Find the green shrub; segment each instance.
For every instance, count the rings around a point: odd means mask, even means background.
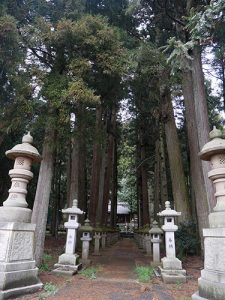
[[[44,287],[44,291],[45,291],[39,298],[39,300],[43,300],[52,295],[55,295],[58,290],[57,286],[52,283],[53,282],[47,282],[49,283],[45,283]]]
[[[136,275],[137,273],[138,281],[141,282],[147,282],[152,279],[152,278],[154,274],[153,268],[149,266],[136,266],[135,271]]]
[[[52,256],[48,254],[44,253],[43,255],[41,264],[39,268],[40,272],[48,271],[52,271],[51,270],[48,264],[52,259]]]
[[[90,279],[96,279],[97,277],[97,271],[99,270],[95,267],[88,267],[90,268],[86,268],[80,271],[79,273],[84,276]]]

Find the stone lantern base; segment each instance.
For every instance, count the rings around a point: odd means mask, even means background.
[[[201,272],[201,276],[198,281],[199,291],[192,296],[192,300],[201,300],[208,299],[225,300],[225,255],[224,257],[225,249],[225,228],[212,228],[208,229],[203,229],[204,242],[205,256],[204,268]]]
[[[161,259],[162,265],[162,267],[159,267],[159,268],[161,272],[161,276],[164,283],[175,283],[179,282],[182,283],[186,282],[186,270],[182,269],[182,265],[181,261],[177,258],[169,258],[165,257]]]
[[[35,224],[20,223],[12,222],[0,222],[0,300],[8,299],[27,293],[33,293],[40,289],[43,285],[38,278],[38,269],[35,265],[34,256],[34,238]]]
[[[17,207],[5,206],[1,206],[0,209],[0,218],[1,222],[17,222],[26,223],[30,223],[31,221],[32,210],[28,209],[29,208]]]
[[[54,266],[55,268],[52,272],[57,274],[66,275],[72,276],[72,275],[76,274],[79,269],[81,269],[82,265],[83,264],[79,263],[79,255],[75,254],[69,254],[65,253],[59,256],[58,264],[57,262]]]

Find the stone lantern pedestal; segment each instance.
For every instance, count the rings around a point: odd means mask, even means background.
[[[212,140],[205,145],[200,153],[200,158],[203,160],[210,161],[212,169],[208,174],[208,177],[212,180],[215,187],[216,206],[213,208],[213,212],[209,214],[209,224],[210,228],[206,229],[203,229],[204,243],[204,268],[201,272],[201,276],[198,281],[199,290],[192,297],[193,300],[204,300],[208,299],[223,300],[225,299],[225,229],[225,141],[222,137],[222,132],[214,127],[213,131],[210,132],[210,137]]]
[[[174,224],[174,218],[177,216],[181,215],[181,213],[171,209],[170,206],[170,202],[166,201],[165,205],[166,209],[159,213],[158,214],[159,216],[164,217],[164,224],[162,228],[165,233],[166,256],[166,257],[162,258],[161,260],[162,264],[162,268],[160,268],[162,278],[165,283],[176,283],[177,281],[182,282],[186,282],[186,271],[182,269],[182,264],[180,260],[176,257],[175,242],[174,232],[177,231],[178,227]]]
[[[72,208],[68,208],[61,211],[65,214],[68,214],[68,220],[69,221],[64,224],[65,228],[67,228],[67,233],[66,246],[65,253],[59,256],[58,264],[53,265],[57,268],[52,271],[55,273],[66,275],[73,275],[77,273],[77,271],[81,266],[78,262],[79,255],[75,253],[76,245],[77,230],[80,225],[78,222],[78,215],[84,214],[83,213],[77,206],[77,199],[73,200],[73,204]]]
[[[151,236],[149,235],[145,235],[145,242],[146,252],[146,256],[151,256],[152,255],[151,242]]]
[[[151,237],[151,241],[153,245],[153,262],[152,260],[151,265],[155,267],[160,265],[160,243],[162,242],[161,238],[160,238],[163,233],[163,231],[158,227],[158,223],[157,221],[153,221],[153,225],[149,232],[152,238]]]
[[[90,265],[91,261],[92,260],[88,259],[89,255],[89,251],[90,241],[92,240],[91,233],[93,231],[93,227],[91,226],[90,225],[90,221],[87,219],[86,218],[84,226],[81,226],[79,230],[83,232],[81,239],[82,243],[82,254],[81,263],[87,266],[88,265]]]
[[[22,140],[22,144],[17,145],[5,153],[11,159],[15,159],[14,168],[8,172],[11,178],[11,187],[9,191],[9,195],[7,199],[0,208],[0,300],[12,298],[22,294],[35,292],[41,288],[42,284],[38,278],[38,270],[34,258],[34,234],[36,225],[30,223],[32,211],[26,207],[28,206],[26,201],[27,185],[33,174],[30,170],[33,161],[40,161],[40,156],[36,148],[32,146],[33,139],[31,135],[27,133]]]
[[[99,256],[101,255],[99,251],[100,245],[101,233],[99,232],[95,232],[94,237],[93,235],[94,241],[94,251],[93,255],[95,256]]]
[[[105,250],[106,246],[106,240],[107,234],[103,232],[102,231],[101,240],[101,244],[102,250]]]

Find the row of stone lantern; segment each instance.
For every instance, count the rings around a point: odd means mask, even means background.
[[[0,209],[2,212],[1,217],[1,221],[13,222],[28,223],[30,222],[31,212],[27,207],[26,199],[27,187],[28,182],[34,176],[30,170],[32,161],[40,161],[40,156],[36,148],[32,147],[33,138],[28,134],[23,137],[22,144],[17,145],[13,149],[6,152],[8,157],[15,160],[14,168],[9,173],[12,180],[12,185],[9,191],[9,196]],[[68,221],[64,224],[67,231],[65,253],[59,256],[58,264],[55,264],[55,273],[72,274],[76,273],[80,265],[77,254],[75,253],[77,236],[77,231],[80,226],[78,222],[78,216],[84,213],[77,206],[77,200],[73,200],[73,207],[61,211],[68,216]],[[153,227],[150,231],[151,237],[145,232],[139,240],[140,247],[144,248],[148,255],[151,255],[151,241],[153,244],[153,263],[157,264],[160,256],[159,248],[161,231],[157,226],[157,222],[153,222]],[[96,230],[93,236],[94,242],[94,255],[100,255],[100,239],[101,243],[102,249],[112,244],[118,240],[118,233],[107,233]],[[92,238],[90,233],[93,231],[88,220],[86,220],[85,225],[81,227],[81,231],[83,234],[81,238],[82,242],[82,256],[81,261],[85,264],[91,263],[88,258],[89,252],[89,245]],[[35,226],[31,224],[26,225],[27,232],[25,229],[21,234],[19,228],[17,228],[18,233],[23,235],[23,239],[20,241],[31,239],[33,240],[32,236],[34,233]],[[170,261],[172,256],[174,257],[175,250],[170,249],[171,243],[168,247],[167,251]],[[174,236],[170,233],[166,234],[166,242],[170,241],[174,242]],[[32,276],[37,275],[37,267],[35,270],[31,269],[30,272]],[[37,277],[36,279],[37,283],[35,288],[39,288],[41,285]],[[31,251],[29,247],[33,248],[32,244],[25,249],[28,254]],[[13,230],[18,226],[13,223]],[[165,211],[171,210],[170,215],[172,211],[168,206]],[[162,212],[161,216],[169,216]],[[30,256],[33,258],[33,251]],[[168,265],[168,258],[165,259]],[[10,229],[8,234],[10,234],[12,229]],[[4,231],[6,228],[4,223]],[[166,232],[166,224],[164,229]],[[26,290],[30,290],[27,286]],[[4,294],[7,292],[1,292]]]
[[[0,209],[0,299],[7,299],[24,293],[37,291],[42,285],[37,276],[38,269],[36,268],[34,258],[34,236],[35,224],[30,224],[31,212],[27,207],[26,198],[28,181],[34,176],[30,170],[33,161],[40,161],[40,156],[36,148],[32,146],[33,138],[28,134],[22,138],[22,144],[17,145],[5,153],[8,157],[15,160],[14,167],[9,173],[12,182],[8,198]],[[211,161],[212,170],[209,173],[209,177],[215,186],[216,191],[215,195],[217,202],[212,212],[209,216],[209,222],[210,228],[203,231],[205,250],[205,264],[199,280],[199,291],[191,297],[193,300],[208,299],[214,299],[221,300],[225,299],[225,267],[224,262],[225,226],[225,141],[222,137],[222,132],[214,128],[210,135],[211,141],[204,146],[200,154],[201,160]],[[166,256],[161,260],[162,264],[161,271],[162,277],[165,282],[178,282],[186,281],[186,271],[182,269],[181,261],[176,257],[174,233],[177,229],[173,219],[181,214],[170,208],[170,202],[166,202],[166,209],[157,214],[165,219],[162,228],[165,232],[166,252]],[[56,266],[57,271],[66,272],[72,274],[76,272],[79,266],[78,260],[78,256],[75,252],[76,248],[76,242],[77,230],[79,226],[78,219],[78,215],[83,213],[77,206],[76,199],[73,203],[73,207],[62,212],[69,215],[68,220],[65,224],[67,231],[67,236],[65,253],[60,256],[58,264]],[[153,227],[150,231],[153,248],[153,262],[158,263],[160,256],[159,246],[161,241],[160,236],[162,233],[156,222],[153,222]],[[102,248],[114,242],[119,238],[117,233],[108,234],[95,232],[95,253],[99,254],[99,241],[102,240]],[[82,252],[82,259],[88,261],[89,245],[91,240],[89,223],[87,219],[83,229],[83,235],[81,239],[83,241]],[[140,247],[145,248],[147,254],[151,254],[151,247],[149,247],[149,236],[145,234],[142,236],[135,234],[135,237],[138,242]],[[15,281],[22,284],[14,288],[10,288]]]
[[[140,249],[143,249],[143,251],[147,256],[151,256],[153,255],[153,261],[150,263],[154,266],[158,266],[160,263],[160,243],[162,242],[161,237],[163,233],[163,231],[158,227],[158,223],[157,221],[153,221],[151,230],[146,229],[140,232],[135,232],[134,235],[134,239],[136,240],[137,244]],[[153,249],[153,254],[152,252],[152,247]]]
[[[77,200],[74,200],[72,208],[69,208],[61,211],[65,214],[68,214],[68,221],[63,225],[67,230],[67,234],[65,251],[66,252],[59,256],[58,264],[55,264],[55,268],[52,272],[56,273],[70,275],[74,275],[78,270],[82,264],[86,266],[90,264],[89,254],[90,244],[91,240],[94,239],[94,253],[91,255],[100,255],[100,239],[101,241],[101,248],[104,250],[106,246],[112,244],[118,240],[118,233],[110,232],[106,234],[100,227],[94,228],[90,225],[90,220],[86,219],[82,227],[78,222],[78,215],[85,213],[77,207]],[[78,227],[82,235],[81,239],[82,243],[82,254],[81,259],[77,259],[80,257],[75,253],[76,247],[76,243]]]
[[[175,244],[174,232],[178,229],[174,222],[174,218],[180,215],[181,213],[171,209],[169,200],[165,204],[165,208],[162,212],[158,213],[159,216],[164,218],[164,224],[162,227],[162,231],[158,226],[157,221],[153,221],[152,227],[149,231],[145,229],[138,233],[135,233],[134,237],[138,244],[139,248],[143,248],[144,252],[146,252],[146,255],[153,255],[153,260],[151,263],[152,266],[158,266],[160,270],[163,281],[167,283],[186,282],[186,271],[182,269],[182,265],[180,260],[176,257]],[[164,231],[165,233],[165,238],[166,256],[160,260],[160,249],[161,237]],[[148,244],[150,240],[152,244],[153,252],[151,249],[151,244]]]

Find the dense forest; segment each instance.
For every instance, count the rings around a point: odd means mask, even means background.
[[[208,227],[208,214],[214,205],[213,187],[208,178],[209,163],[200,161],[198,153],[208,140],[209,129],[214,125],[222,128],[225,105],[225,4],[223,0],[132,0],[38,0],[2,0],[0,6],[0,203],[6,199],[10,183],[8,172],[14,163],[5,157],[5,151],[21,141],[23,134],[29,130],[34,138],[34,144],[42,154],[42,164],[33,166],[34,178],[29,186],[28,203],[33,210],[32,221],[39,229],[36,234],[37,243],[36,258],[39,262],[42,253],[47,220],[51,227],[51,233],[57,237],[58,227],[62,221],[61,208],[72,206],[72,200],[77,198],[79,208],[86,212],[85,217],[89,218],[93,226],[116,226],[116,209],[118,201],[128,202],[132,212],[137,214],[139,227],[149,226],[168,199],[178,211],[182,212],[180,223],[196,226],[201,241],[203,228]],[[110,223],[107,217],[109,200],[111,204]]]

